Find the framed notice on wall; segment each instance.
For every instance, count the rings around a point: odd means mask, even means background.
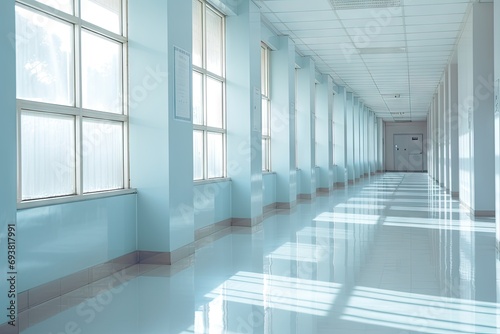
[[[191,122],[192,118],[191,103],[191,55],[187,52],[177,47],[174,47],[174,105],[175,117],[176,119]]]

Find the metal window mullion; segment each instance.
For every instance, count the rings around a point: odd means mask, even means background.
[[[21,115],[22,111],[18,104],[16,112],[17,122],[17,176],[17,187],[18,185],[17,192],[17,201],[19,204],[22,200],[22,156],[21,133]]]
[[[81,25],[75,25],[75,53],[74,51],[75,59],[75,106],[78,114],[75,118],[75,134],[76,138],[75,143],[75,164],[76,172],[75,170],[76,184],[76,195],[83,195],[83,116],[84,112],[83,111],[82,74],[82,42],[81,38],[82,34],[82,29]],[[80,1],[75,1],[75,14],[80,15]]]
[[[203,162],[204,160],[203,168],[204,166],[203,175],[203,179],[208,179],[208,132],[209,131],[205,130],[203,132]]]
[[[36,11],[38,14],[47,15],[53,18],[59,19],[65,21],[69,23],[76,24],[78,23],[78,18],[76,15],[72,15],[45,4],[37,2],[33,0],[16,0],[17,4],[22,6],[22,7]]]

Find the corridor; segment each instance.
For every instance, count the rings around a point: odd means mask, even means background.
[[[337,189],[328,196],[319,196],[313,200],[300,202],[295,209],[278,211],[253,228],[231,227],[198,241],[195,254],[171,266],[138,265],[57,298],[20,314],[21,334],[92,333],[148,334],[163,333],[267,333],[271,334],[356,333],[498,333],[497,273],[498,264],[495,247],[495,219],[471,219],[460,206],[425,174],[388,173],[370,177],[346,189]]]

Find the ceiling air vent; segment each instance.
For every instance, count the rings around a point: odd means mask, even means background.
[[[336,10],[362,9],[373,8],[399,7],[401,6],[401,0],[330,0],[331,6]]]

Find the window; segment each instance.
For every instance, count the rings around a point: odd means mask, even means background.
[[[128,113],[125,97],[128,89],[126,67],[127,38],[125,32],[126,0],[54,0],[23,1],[19,0],[16,5],[16,65],[18,112],[18,169],[18,201],[75,195],[128,188],[128,149],[127,145]]]
[[[225,39],[224,35],[225,27],[224,16],[204,1],[193,0],[193,128],[194,180],[201,180],[225,177],[226,143],[225,96]]]
[[[265,44],[261,44],[261,83],[262,105],[262,167],[263,171],[271,171],[271,128],[270,130],[271,125],[270,90],[270,73],[269,48]]]

